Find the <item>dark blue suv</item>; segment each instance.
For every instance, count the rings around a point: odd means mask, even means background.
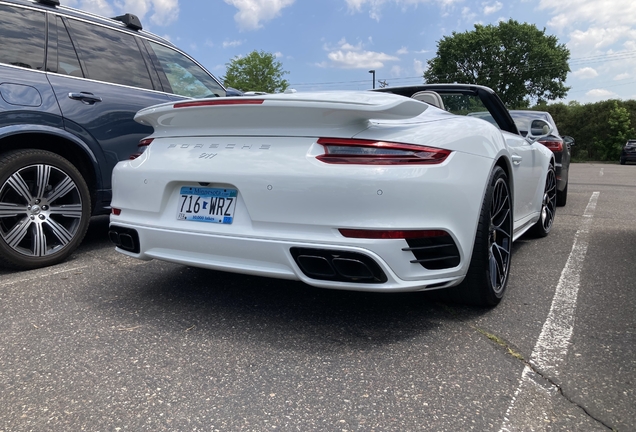
[[[132,119],[137,111],[150,105],[188,98],[225,96],[226,92],[220,82],[193,59],[166,40],[143,31],[138,17],[128,14],[110,19],[61,6],[58,0],[0,0],[0,139],[0,265],[21,269],[29,269],[55,264],[66,258],[83,240],[91,215],[108,213],[110,209],[112,168],[120,161],[136,153],[138,141],[152,133],[152,128],[137,123]]]

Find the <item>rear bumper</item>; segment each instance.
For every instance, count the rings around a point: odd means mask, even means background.
[[[622,151],[621,155],[621,159],[625,161],[634,162],[636,162],[636,152],[628,152]]]
[[[401,250],[409,245],[403,240],[361,240],[367,247],[343,244],[327,244],[259,238],[214,235],[162,229],[111,222],[111,232],[135,233],[139,245],[125,245],[126,249],[117,246],[117,252],[142,260],[157,259],[174,263],[222,271],[292,280],[298,280],[317,287],[347,290],[387,292],[417,291],[441,288],[456,285],[465,277],[459,266],[451,269],[428,271],[418,264],[411,264],[420,273],[420,277],[410,280],[401,279],[392,268],[389,262],[398,259],[408,262],[414,258],[412,254]],[[384,277],[374,281],[347,282],[340,280],[328,280],[308,276],[294,256],[294,249],[326,251],[341,255],[345,254],[360,255],[377,265]],[[131,251],[139,248],[140,244],[142,252],[136,253]]]

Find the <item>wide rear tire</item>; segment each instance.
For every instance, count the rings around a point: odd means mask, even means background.
[[[466,277],[460,285],[443,290],[442,296],[451,301],[485,307],[492,307],[497,305],[503,297],[507,286],[511,260],[513,228],[513,214],[512,199],[507,175],[501,167],[496,166],[491,174],[483,201],[470,264]]]
[[[0,156],[0,264],[17,269],[32,269],[56,264],[66,259],[80,244],[87,230],[91,213],[90,193],[84,178],[71,163],[59,155],[43,150],[28,149],[11,151]]]

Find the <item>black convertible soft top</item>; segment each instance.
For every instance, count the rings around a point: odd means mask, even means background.
[[[418,92],[423,91],[433,91],[441,95],[465,95],[478,97],[489,112],[501,130],[515,134],[519,134],[517,127],[509,112],[497,94],[491,89],[484,86],[468,84],[421,84],[421,85],[390,87],[371,90],[379,92],[386,92],[409,97]]]

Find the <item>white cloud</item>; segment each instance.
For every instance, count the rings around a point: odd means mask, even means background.
[[[428,70],[428,65],[423,65],[425,64],[421,61],[416,59],[414,59],[413,63],[413,67],[416,75],[423,75],[424,71]]]
[[[382,5],[392,2],[405,9],[411,6],[417,7],[419,4],[434,3],[438,5],[445,16],[448,10],[453,9],[454,5],[463,1],[464,0],[345,0],[346,3],[349,9],[352,13],[362,12],[363,8],[368,6],[369,12],[369,16],[376,21],[380,21]]]
[[[237,47],[241,45],[242,45],[243,41],[239,40],[235,40],[231,41],[224,41],[222,44],[223,48],[230,48]]]
[[[70,7],[76,8],[85,11],[105,16],[113,16],[115,12],[112,6],[108,2],[107,0],[68,0],[63,3]]]
[[[502,9],[503,5],[501,2],[497,1],[493,2],[495,3],[482,3],[484,16],[485,15],[489,15],[494,13],[497,12]]]
[[[468,7],[463,7],[461,13],[462,17],[464,20],[469,22],[474,20],[476,18],[477,14],[470,11],[472,10]]]
[[[293,4],[295,0],[224,0],[224,2],[235,7],[240,11],[233,16],[241,30],[255,30],[262,27],[262,22],[269,21],[279,16],[281,10]]]
[[[274,55],[274,57],[278,59],[278,58],[282,58],[285,56],[281,53],[283,52],[275,52]]]
[[[324,62],[318,65],[326,68],[328,66],[345,69],[372,68],[378,69],[384,67],[385,62],[400,60],[396,57],[380,52],[368,51],[364,49],[361,43],[355,46],[348,43],[343,39],[338,42],[338,46],[334,48],[327,46],[323,47],[327,51],[329,51],[328,56],[329,62]]]
[[[612,27],[623,25],[632,26],[636,20],[636,3],[632,0],[541,0],[539,4],[539,10],[550,9],[555,15],[548,23],[549,26],[553,26],[559,28],[570,26],[574,26],[583,22],[593,23],[597,25]]]
[[[390,72],[390,76],[393,77],[399,77],[403,75],[403,72],[401,67],[397,65],[395,65],[391,68]]]
[[[398,55],[401,55],[408,54],[409,51],[408,50],[406,47],[401,47],[397,52]]]
[[[586,96],[597,101],[615,98],[618,98],[618,95],[615,93],[605,89],[594,89],[587,92]]]
[[[572,72],[572,76],[576,78],[584,79],[588,79],[597,77],[599,75],[597,71],[594,69],[590,67],[584,67],[582,68],[581,68],[576,71]]]
[[[636,29],[630,28],[626,26],[607,27],[606,28],[598,27],[589,27],[586,31],[578,30],[574,30],[570,35],[570,40],[567,45],[573,50],[586,52],[605,48],[619,41],[627,38],[632,39],[636,39]]]
[[[177,19],[179,14],[179,0],[117,0],[113,2],[115,6],[120,12],[129,12],[139,16],[143,23],[143,18],[150,13],[150,22],[156,25],[163,26],[169,24]]]
[[[623,74],[616,75],[614,78],[615,82],[616,81],[627,79],[631,77],[632,76],[628,73],[621,73]]]
[[[144,25],[144,20],[149,13],[150,15],[150,22],[156,25],[163,26],[169,24],[177,19],[179,14],[179,0],[114,0],[112,3],[106,0],[66,0],[64,4],[75,8],[105,16],[112,16],[127,13],[131,13],[137,15]]]

